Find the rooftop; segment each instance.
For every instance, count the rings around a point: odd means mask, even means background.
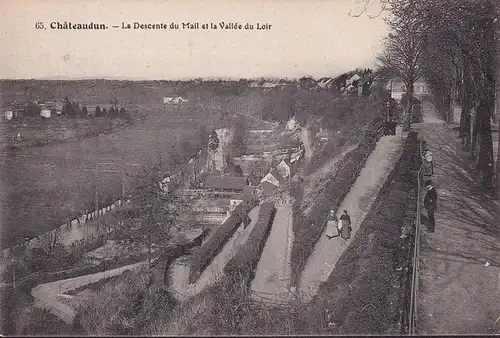
[[[223,176],[207,176],[204,186],[204,188],[209,189],[232,190],[243,190],[248,184],[248,179],[245,177]]]

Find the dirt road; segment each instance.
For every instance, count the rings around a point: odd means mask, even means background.
[[[326,229],[316,245],[312,254],[309,258],[300,279],[298,290],[302,298],[306,301],[311,300],[312,296],[316,295],[320,285],[326,281],[334,269],[336,263],[355,235],[359,226],[368,213],[379,192],[400,156],[403,145],[401,134],[393,136],[383,136],[377,144],[375,149],[369,156],[364,167],[349,192],[344,199],[337,213],[339,218],[344,209],[348,211],[350,215],[352,223],[352,229],[351,239],[346,241],[340,237],[329,239],[325,236]]]
[[[293,234],[292,230],[293,222],[293,215],[292,204],[277,205],[277,209],[270,233],[258,264],[254,280],[252,282],[251,289],[253,293],[252,298],[258,301],[264,300],[265,301],[289,301],[290,271],[290,258],[291,248],[293,241]]]
[[[435,233],[422,232],[420,284],[417,302],[418,310],[417,329],[419,334],[494,334],[493,324],[500,315],[500,236],[499,229],[500,209],[498,205],[481,193],[478,186],[466,170],[467,154],[461,148],[457,133],[451,129],[457,125],[446,125],[436,114],[433,106],[428,102],[424,102],[424,123],[414,126],[427,141],[433,156],[434,174],[432,178],[438,194],[438,208],[435,215],[436,223]],[[425,208],[420,213],[426,215]]]

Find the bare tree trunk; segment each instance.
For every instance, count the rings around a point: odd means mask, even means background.
[[[460,131],[462,139],[462,143],[464,147],[464,150],[469,151],[471,144],[471,130],[470,126],[471,112],[471,101],[472,89],[470,79],[471,74],[468,59],[464,58],[464,78],[462,97],[462,109],[461,116]]]
[[[474,115],[473,127],[472,131],[471,142],[470,152],[470,156],[472,160],[477,161],[477,150],[478,138],[479,134],[480,122],[479,114],[476,110],[476,112]]]
[[[483,187],[488,188],[492,188],[492,181],[494,173],[493,148],[491,125],[490,115],[492,107],[487,101],[491,100],[485,100],[480,105],[478,109],[478,119],[480,122],[480,139],[478,159],[478,166],[482,173],[482,179]]]
[[[411,123],[413,112],[413,96],[414,92],[413,88],[414,84],[414,81],[409,81],[407,85],[407,94],[406,92],[407,100],[407,106],[406,108],[407,114],[404,129],[406,130],[404,131],[409,131],[411,128]]]
[[[496,53],[494,21],[493,16],[489,19],[485,30],[483,43],[485,44],[487,52],[485,56],[486,60],[482,62],[483,66],[482,69],[485,82],[485,87],[481,96],[480,104],[481,128],[481,144],[479,158],[479,162],[482,173],[482,178],[483,187],[489,190],[493,188],[494,167],[493,146],[491,124],[491,119],[494,115],[495,98],[496,62]],[[492,2],[491,6],[495,5]],[[496,8],[492,7],[493,11]]]

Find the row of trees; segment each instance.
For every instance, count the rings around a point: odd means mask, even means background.
[[[498,16],[500,3],[495,0],[381,0],[384,9],[388,9],[391,15],[386,19],[391,31],[385,42],[385,51],[379,58],[383,66],[390,68],[404,81],[409,96],[413,96],[413,86],[418,77],[424,77],[430,86],[434,103],[440,114],[449,122],[453,117],[453,107],[455,103],[462,107],[459,136],[463,139],[463,145],[481,173],[483,187],[489,189],[494,186],[494,160],[491,121],[494,117],[496,80],[498,64],[498,43],[499,33]],[[413,101],[409,100],[406,107],[409,126]],[[500,175],[496,176],[500,184]]]
[[[61,115],[69,117],[86,117],[91,115],[86,105],[80,106],[79,102],[71,102],[66,96],[62,109]],[[118,108],[115,103],[114,105],[109,106],[109,110],[104,107],[96,106],[94,114],[95,117],[107,116],[112,117],[117,117],[121,114],[127,113],[124,107]]]

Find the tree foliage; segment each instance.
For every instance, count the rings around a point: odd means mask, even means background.
[[[498,60],[498,41],[499,31],[498,20],[499,2],[492,0],[382,0],[381,5],[390,12],[388,21],[391,32],[386,41],[385,51],[379,58],[382,64],[392,69],[406,83],[408,95],[413,95],[413,83],[419,76],[423,76],[430,86],[433,102],[441,115],[448,121],[452,120],[454,103],[458,103],[462,108],[459,136],[463,139],[464,148],[470,151],[471,157],[482,174],[482,183],[485,188],[491,188],[494,175],[493,148],[491,130],[491,120],[494,116],[495,94]],[[364,10],[372,0],[365,0]],[[407,107],[407,112],[411,112],[411,102]]]
[[[150,168],[144,169],[136,178],[140,184],[136,191],[131,198],[131,204],[132,212],[122,213],[122,220],[119,227],[115,232],[115,236],[120,242],[125,243],[133,247],[146,248],[148,253],[148,258],[151,259],[155,247],[160,248],[168,243],[171,237],[173,227],[176,225],[177,213],[168,202],[169,201],[160,184],[165,175],[165,170],[163,162],[159,161]]]

